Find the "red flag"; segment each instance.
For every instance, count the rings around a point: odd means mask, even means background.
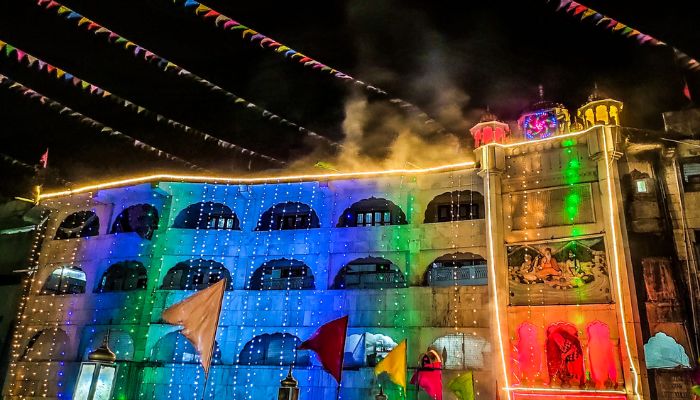
[[[692,101],[692,99],[688,83],[686,82],[688,81],[684,81],[684,85],[683,92],[684,96],[690,101]]]
[[[421,363],[421,367],[418,368],[411,379],[410,383],[422,388],[433,400],[442,400],[442,378],[441,369],[442,361],[439,355],[434,350],[430,350],[422,356]]]
[[[298,350],[312,350],[318,355],[325,370],[329,372],[340,384],[348,321],[348,315],[322,325],[309,339],[298,345]]]
[[[215,338],[221,310],[223,297],[226,286],[226,280],[224,279],[211,286],[166,309],[162,314],[162,319],[169,324],[184,326],[181,333],[191,342],[200,355],[201,363],[207,376],[211,363],[215,342]]]
[[[40,163],[45,170],[47,168],[48,160],[48,155],[49,149],[47,148],[46,152],[42,155],[40,159]]]

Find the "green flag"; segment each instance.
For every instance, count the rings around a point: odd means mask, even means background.
[[[449,390],[453,392],[459,400],[474,400],[474,395],[473,378],[472,371],[468,371],[451,380],[448,385]]]

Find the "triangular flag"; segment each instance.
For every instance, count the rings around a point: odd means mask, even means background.
[[[410,383],[415,385],[422,389],[434,400],[442,400],[442,361],[439,355],[434,350],[430,350],[422,356],[421,365],[416,371],[412,377]]]
[[[201,363],[207,376],[210,367],[214,349],[216,334],[227,280],[223,279],[165,310],[162,314],[162,319],[170,324],[183,326],[181,333],[192,343],[200,356]],[[134,145],[138,146],[139,142],[135,140]]]
[[[581,18],[582,20],[587,18],[597,13],[596,12],[596,11],[591,9],[587,9],[583,14]]]
[[[406,359],[407,345],[407,340],[405,339],[388,353],[386,357],[377,364],[374,370],[375,375],[379,375],[384,372],[386,372],[391,381],[403,388],[405,393],[406,385],[407,363]]]
[[[40,159],[40,163],[44,169],[46,169],[48,164],[48,161],[49,149],[47,148],[46,152],[42,155]]]
[[[334,377],[339,384],[341,380],[341,377],[348,320],[348,316],[345,316],[329,322],[323,325],[308,339],[298,346],[298,350],[312,350],[318,355],[324,369]]]
[[[688,81],[684,81],[684,85],[683,92],[684,96],[690,101],[692,101],[692,99],[689,86],[687,82]]]
[[[472,371],[467,371],[451,380],[448,385],[449,390],[452,391],[459,400],[475,400],[474,393],[473,376]]]

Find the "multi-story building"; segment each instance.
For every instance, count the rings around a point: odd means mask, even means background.
[[[110,182],[44,195],[41,203],[52,210],[14,340],[11,369],[3,394],[8,399],[71,398],[80,362],[107,337],[119,364],[114,399],[173,399],[216,398],[275,398],[280,381],[292,365],[304,399],[335,398],[336,385],[311,353],[294,349],[321,324],[344,315],[350,315],[341,392],[343,399],[371,399],[381,382],[392,398],[401,398],[398,390],[382,377],[374,378],[372,367],[402,340],[407,338],[409,374],[417,368],[422,354],[432,348],[441,360],[445,398],[456,398],[449,384],[459,375],[472,374],[469,391],[478,399],[548,399],[556,396],[577,399],[648,399],[658,395],[659,384],[648,378],[644,347],[677,352],[663,360],[661,368],[690,368],[693,364],[692,326],[682,322],[690,304],[663,291],[656,298],[644,294],[655,279],[676,282],[679,293],[686,293],[686,282],[675,275],[674,259],[665,253],[637,255],[633,239],[662,223],[664,210],[638,221],[636,210],[653,208],[656,183],[641,170],[636,173],[627,133],[620,127],[621,102],[592,97],[573,120],[560,104],[541,102],[520,118],[517,130],[489,115],[473,128],[476,161],[424,169],[248,178],[192,177],[161,175]],[[207,387],[197,353],[175,327],[161,321],[163,309],[224,278],[228,280],[212,366]],[[669,328],[649,328],[650,310],[664,300],[673,311]],[[408,398],[417,396],[415,388],[409,387]]]

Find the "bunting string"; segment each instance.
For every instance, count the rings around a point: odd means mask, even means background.
[[[152,111],[142,106],[120,97],[94,84],[84,80],[72,74],[65,70],[50,64],[10,44],[0,40],[0,54],[23,65],[45,73],[59,81],[64,81],[90,95],[110,100],[132,112],[149,117],[168,126],[198,137],[208,142],[212,142],[224,149],[236,151],[243,155],[260,158],[278,166],[283,166],[287,163],[277,159],[242,147],[225,141]]]
[[[557,10],[578,18],[581,21],[588,19],[596,25],[634,40],[641,45],[665,46],[671,48],[674,53],[676,61],[684,68],[696,72],[700,70],[700,62],[674,47],[652,36],[639,31],[612,18],[598,12],[573,0],[559,0],[559,4]]]
[[[134,42],[91,20],[54,0],[37,0],[37,4],[44,9],[54,13],[66,21],[72,23],[88,32],[104,38],[107,42],[132,54],[138,59],[157,66],[160,70],[180,76],[207,88],[209,91],[219,93],[227,97],[244,110],[255,113],[264,119],[296,131],[309,137],[335,147],[340,146],[340,144],[302,126],[286,119],[251,102],[221,87],[198,75],[193,73]]]
[[[147,152],[154,154],[159,157],[182,164],[188,168],[201,171],[206,171],[206,170],[192,163],[150,145],[103,124],[37,92],[34,90],[0,73],[0,87],[4,87],[11,91],[18,93],[25,97],[35,101],[57,112],[58,114],[67,116],[108,136],[117,138],[130,143],[134,147]]]
[[[244,25],[221,13],[195,0],[172,0],[176,5],[180,4],[187,10],[203,20],[211,23],[221,30],[236,32],[240,35],[244,42],[257,44],[262,48],[271,50],[289,60],[295,61],[307,68],[326,73],[330,76],[347,82],[351,82],[371,93],[389,97],[387,92],[377,87],[357,79],[350,75],[322,63],[275,40],[249,27]],[[408,101],[392,96],[389,101],[402,109],[410,112],[425,124],[439,133],[445,133],[446,129],[422,110]]]

